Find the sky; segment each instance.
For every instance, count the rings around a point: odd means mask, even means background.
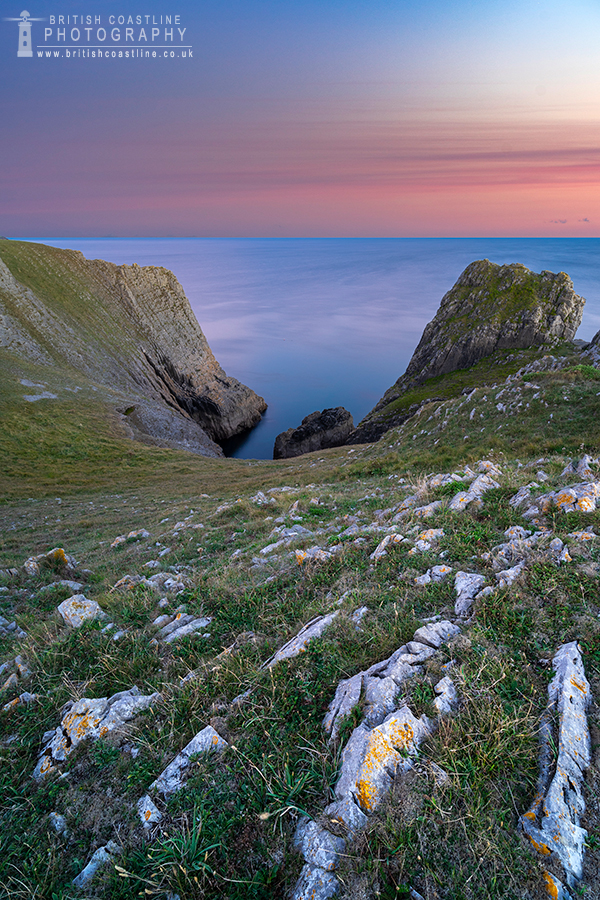
[[[600,236],[600,1],[453,0],[193,0],[0,0],[0,234],[10,237],[75,236],[321,237]],[[33,57],[17,56],[22,9],[29,11]]]

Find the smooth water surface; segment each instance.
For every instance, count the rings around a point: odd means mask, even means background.
[[[106,259],[119,264],[162,265],[172,270],[183,286],[215,356],[226,372],[253,388],[270,405],[260,424],[248,436],[226,448],[230,455],[247,458],[271,458],[275,437],[314,410],[337,406],[347,407],[357,423],[404,371],[426,325],[433,317],[443,296],[470,262],[485,257],[499,264],[519,262],[534,270],[566,271],[574,281],[575,290],[588,300],[578,336],[588,340],[600,329],[600,241],[596,239],[501,239],[471,238],[447,239],[55,239],[39,238],[44,243],[81,250],[86,257]]]

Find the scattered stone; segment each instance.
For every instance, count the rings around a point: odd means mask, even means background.
[[[427,570],[427,572],[423,575],[415,578],[415,583],[419,585],[425,586],[431,583],[439,583],[453,571],[451,567],[444,565],[439,565]]]
[[[491,489],[500,487],[499,483],[493,480],[490,475],[484,473],[476,477],[472,482],[468,491],[462,491],[456,494],[449,503],[449,509],[456,511],[463,511],[468,506],[474,503],[481,504],[481,499],[484,493]]]
[[[405,540],[402,535],[395,533],[387,534],[369,557],[372,561],[376,561],[386,555],[387,555],[387,548],[392,544],[401,543]]]
[[[24,569],[29,576],[38,576],[43,568],[50,568],[68,574],[78,569],[78,565],[75,559],[71,556],[67,554],[63,548],[56,547],[46,553],[31,557],[24,562]]]
[[[307,864],[302,869],[299,879],[291,896],[291,900],[328,900],[338,892],[339,886],[338,880],[332,872],[328,872],[318,867]]]
[[[541,729],[542,741],[538,790],[532,806],[521,818],[521,825],[535,849],[543,855],[553,854],[561,863],[566,875],[568,887],[575,888],[582,877],[585,840],[587,833],[579,824],[585,809],[583,790],[584,772],[591,762],[591,743],[586,714],[586,710],[591,700],[590,687],[585,675],[581,653],[576,642],[563,645],[557,652],[552,663],[555,674],[548,688],[548,712]],[[552,730],[549,724],[555,710],[558,714],[558,741],[552,739]],[[558,756],[553,777],[550,762],[552,757],[551,748],[558,744]]]
[[[56,833],[66,838],[68,837],[68,830],[65,817],[58,813],[52,811],[49,815],[50,824]]]
[[[136,686],[129,690],[117,693],[110,698],[101,698],[95,699],[83,698],[69,705],[60,725],[53,731],[49,732],[44,736],[45,744],[33,774],[34,779],[42,781],[51,773],[56,771],[56,764],[64,762],[72,751],[84,740],[102,737],[121,726],[160,699],[160,694],[142,695]]]
[[[166,797],[176,792],[182,788],[185,781],[186,773],[191,761],[191,757],[198,753],[219,752],[228,747],[228,743],[220,736],[212,726],[208,725],[194,736],[191,740],[150,786],[150,789],[155,789]]]
[[[433,703],[439,715],[447,715],[452,713],[458,706],[458,695],[453,681],[446,675],[435,685],[434,690],[437,696],[434,698]]]
[[[80,889],[84,888],[92,881],[99,869],[103,867],[107,864],[113,862],[114,856],[120,853],[120,849],[116,843],[109,841],[106,846],[96,850],[88,863],[80,873],[72,882],[74,886]]]
[[[342,838],[334,836],[327,830],[304,816],[299,822],[294,836],[293,845],[296,850],[302,854],[310,864],[327,872],[333,871],[338,865],[340,855],[345,851],[345,842]]]
[[[582,478],[589,479],[594,479],[594,474],[590,465],[598,465],[599,460],[591,457],[589,455],[585,455],[579,460],[571,460],[565,467],[561,474],[561,477],[577,474]]]
[[[19,639],[23,639],[27,637],[27,633],[20,628],[17,624],[16,621],[10,622],[7,619],[0,615],[0,637],[7,637]]]
[[[276,505],[276,500],[274,497],[268,498],[266,496],[262,491],[258,491],[256,495],[250,498],[251,502],[259,506],[271,506]]]
[[[152,827],[152,825],[157,824],[164,818],[148,794],[146,794],[137,802],[137,808],[140,819],[144,828],[148,829]]]
[[[414,640],[437,649],[451,638],[460,633],[460,628],[456,625],[447,621],[434,622],[421,627],[414,633]]]
[[[68,590],[71,595],[79,593],[83,587],[82,583],[69,580],[63,579],[44,586],[39,590],[38,594],[44,594],[57,588],[62,588]]]
[[[539,487],[538,483],[532,482],[525,486],[521,487],[517,493],[513,497],[509,499],[509,504],[515,509],[522,505],[530,498],[532,489]]]
[[[303,550],[295,550],[295,558],[299,566],[308,561],[316,561],[323,562],[331,559],[343,549],[343,544],[338,544],[326,549],[317,546]]]
[[[467,615],[474,601],[476,595],[483,586],[486,580],[484,576],[478,574],[459,571],[455,577],[455,590],[457,594],[457,599],[455,603],[455,612],[457,616],[463,617]]]
[[[197,617],[192,614],[189,614],[179,611],[175,614],[171,615],[167,614],[158,617],[153,624],[158,626],[162,626],[156,637],[166,643],[171,643],[193,633],[204,630],[212,621],[212,617]]]
[[[591,530],[587,530],[583,531],[579,531],[570,533],[568,535],[569,538],[585,543],[595,540],[597,535]]]
[[[339,610],[336,610],[329,614],[316,617],[304,626],[299,633],[276,652],[273,657],[264,664],[262,668],[270,669],[282,660],[293,658],[306,650],[307,644],[313,639],[321,636],[339,614]]]
[[[521,574],[524,568],[524,563],[522,561],[513,567],[496,573],[496,580],[497,578],[499,588],[502,589],[509,587]]]
[[[351,620],[357,629],[360,630],[360,624],[362,620],[366,614],[370,609],[366,606],[362,606],[354,611],[351,616]]]
[[[428,488],[433,489],[450,484],[456,481],[462,481],[464,477],[456,473],[440,473],[429,478],[427,484]]]
[[[131,591],[140,586],[147,586],[152,588],[153,586],[145,576],[133,575],[126,575],[117,581],[110,591],[112,593],[116,591],[121,592]]]
[[[86,621],[91,621],[97,619],[106,619],[106,614],[96,601],[87,599],[84,594],[77,594],[65,600],[56,608],[66,624],[74,628],[79,628]]]
[[[414,508],[412,512],[416,517],[423,518],[431,518],[445,504],[440,500],[436,500],[424,506]]]
[[[113,549],[125,543],[128,543],[144,539],[150,538],[150,533],[144,529],[130,531],[127,535],[121,535],[114,539],[110,546]]]
[[[421,532],[416,536],[414,547],[409,550],[409,555],[413,555],[418,552],[426,552],[432,549],[432,547],[445,533],[443,529],[428,529]]]
[[[39,694],[24,692],[2,707],[2,712],[9,712],[21,705],[27,705],[39,699]]]

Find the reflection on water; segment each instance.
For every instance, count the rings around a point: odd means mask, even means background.
[[[226,453],[247,458],[271,458],[276,434],[300,422],[308,413],[328,407],[345,406],[358,422],[404,370],[427,322],[433,317],[445,292],[450,289],[463,269],[475,259],[488,258],[497,263],[520,262],[534,270],[566,271],[588,303],[578,336],[588,340],[600,329],[600,286],[597,239],[41,239],[50,244],[81,250],[87,258],[103,258],[114,262],[164,266],[172,270],[182,284],[217,359],[227,373],[252,387],[270,406],[261,423],[248,434],[227,444]]]

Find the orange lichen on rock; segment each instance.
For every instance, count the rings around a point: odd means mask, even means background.
[[[586,685],[582,684],[583,683],[578,682],[575,676],[571,676],[570,683],[584,694],[584,695],[587,694],[587,689]]]
[[[395,769],[402,759],[401,753],[414,748],[414,731],[410,723],[393,722],[388,730],[383,725],[373,730],[369,737],[367,748],[356,781],[356,795],[362,809],[366,812],[372,812],[377,806],[382,794],[382,787],[378,782],[382,772],[389,769]]]
[[[558,900],[559,894],[558,888],[553,877],[547,871],[543,871],[543,875],[545,886],[549,896],[554,900]]]
[[[551,854],[551,850],[545,843],[536,841],[531,835],[528,835],[531,842],[534,848],[542,855],[546,856]]]

